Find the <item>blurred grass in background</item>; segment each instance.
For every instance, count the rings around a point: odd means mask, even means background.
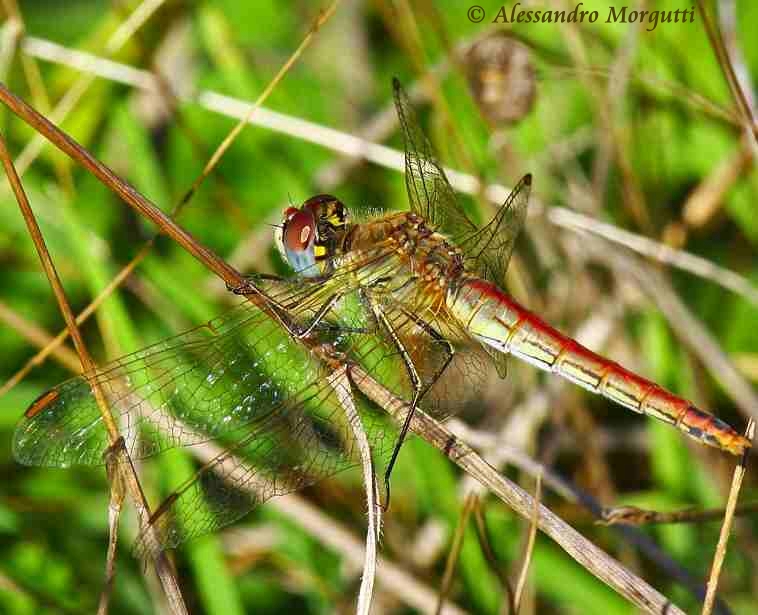
[[[693,24],[661,24],[651,33],[599,20],[595,25],[533,24],[514,31],[531,49],[538,80],[534,110],[514,126],[488,126],[472,99],[458,65],[441,80],[445,103],[422,114],[446,164],[510,186],[527,170],[535,174],[535,194],[547,205],[562,205],[709,259],[758,283],[756,192],[758,179],[735,124],[714,109],[731,109],[732,101],[699,19]],[[103,471],[24,468],[13,462],[9,444],[14,424],[32,398],[70,374],[66,367],[50,359],[0,400],[0,613],[93,613],[101,587],[106,547],[107,487]],[[516,297],[569,333],[595,316],[612,332],[599,350],[710,409],[739,427],[744,422],[729,393],[675,334],[663,314],[602,258],[620,248],[604,243],[594,251],[574,234],[534,218],[507,280]],[[467,20],[465,2],[412,2],[419,38],[409,34],[405,3],[345,1],[266,103],[266,107],[355,135],[391,103],[390,76],[411,85],[421,66],[441,63],[450,46],[471,42],[486,29]],[[720,506],[728,485],[731,459],[687,442],[676,430],[628,413],[567,386],[550,393],[551,414],[529,428],[540,436],[515,443],[608,505],[627,503],[657,509]],[[350,612],[360,579],[343,557],[274,506],[264,505],[237,525],[254,533],[241,552],[229,530],[193,541],[175,553],[183,590],[191,613]],[[139,68],[167,67],[172,85],[214,91],[253,101],[308,31],[320,5],[303,3],[167,0],[112,59]],[[167,114],[158,97],[98,78],[61,126],[167,212],[182,196],[234,122],[188,103]],[[319,171],[339,157],[328,149],[248,126],[181,215],[180,224],[223,256],[232,256],[239,245],[255,246],[256,259],[235,255],[251,271],[284,271],[265,224],[283,208],[322,190]],[[47,146],[22,178],[73,306],[79,312],[134,255],[153,230],[87,173]],[[218,315],[231,300],[211,274],[164,238],[140,267],[82,329],[99,362],[128,352]],[[433,589],[438,590],[450,539],[462,506],[460,473],[436,451],[413,439],[400,457],[381,553]],[[0,350],[0,383],[11,377],[38,349],[6,315],[12,313],[54,335],[63,325],[14,200],[5,186],[0,191]],[[758,381],[757,306],[711,282],[672,269],[665,273],[687,307],[701,320],[748,380]],[[631,607],[540,535],[523,613],[632,613]],[[28,35],[104,56],[105,41],[136,7],[135,1],[20,1]],[[688,611],[697,609],[697,599],[613,532],[593,525],[589,515],[549,491],[543,496],[548,505]],[[469,530],[450,597],[470,613],[497,613],[503,592]],[[736,613],[755,613],[756,523],[739,521],[721,582],[721,596]],[[354,208],[407,208],[403,176],[366,163],[351,168],[332,191]],[[644,530],[697,580],[707,576],[718,532],[718,523]],[[137,527],[129,515],[122,521],[121,550],[112,613],[156,613],[160,590],[144,581],[139,564],[128,555]],[[507,383],[494,383],[486,404],[468,418],[482,433],[497,434],[516,405],[550,380],[512,362]],[[304,492],[305,498],[360,539],[365,523],[359,473],[347,473]],[[485,512],[492,545],[502,570],[516,571],[528,525],[495,500],[486,499]],[[155,502],[192,471],[192,459],[174,451],[144,465],[145,484]],[[758,68],[758,4],[737,1],[736,38],[748,75]],[[41,77],[54,104],[80,76],[71,68],[40,61]],[[17,156],[34,133],[2,108],[2,129]],[[16,55],[5,80],[13,91],[34,100]],[[380,584],[377,602],[389,613],[409,610],[391,589]],[[694,197],[715,182],[723,192],[698,209]],[[584,2],[605,16],[607,2]],[[505,470],[532,490],[531,478]],[[751,475],[743,502],[756,495]],[[660,8],[681,8],[669,1],[648,3]],[[620,79],[612,90],[607,75]]]

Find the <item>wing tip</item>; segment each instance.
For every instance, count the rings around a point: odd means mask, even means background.
[[[522,181],[525,186],[531,186],[532,182],[532,173],[528,173],[523,176]]]

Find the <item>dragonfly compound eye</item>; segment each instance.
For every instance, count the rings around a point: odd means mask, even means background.
[[[297,211],[288,218],[284,225],[283,238],[286,248],[293,250],[306,250],[313,242],[315,238],[315,223],[312,213],[305,211]]]
[[[285,259],[296,272],[306,276],[316,276],[320,273],[316,265],[315,247],[316,237],[316,221],[312,211],[305,209],[299,209],[289,208],[284,212],[285,218],[281,232],[281,238],[277,237],[277,243]]]

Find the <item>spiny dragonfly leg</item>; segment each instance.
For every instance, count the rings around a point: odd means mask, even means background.
[[[387,317],[377,303],[365,295],[376,319],[383,326],[398,349],[405,365],[414,390],[414,394],[384,476],[386,495],[386,501],[382,508],[386,511],[389,507],[390,501],[390,482],[391,474],[408,431],[419,402],[422,398],[440,377],[452,360],[455,352],[452,344],[431,326],[420,318],[402,308],[398,308],[404,315],[415,323],[437,342],[446,348],[447,356],[440,368],[432,375],[427,384],[423,383],[409,352],[393,328]]]
[[[237,295],[241,295],[243,296],[255,293],[257,289],[256,288],[252,281],[246,280],[238,285],[234,285],[227,283],[226,285],[228,290],[232,292]]]
[[[329,312],[340,300],[344,295],[344,293],[336,293],[325,301],[323,305],[319,308],[311,322],[303,329],[294,333],[296,338],[301,339],[308,337],[312,333],[313,329],[317,327]]]
[[[235,285],[227,283],[227,289],[235,294],[244,296],[251,294],[260,294],[261,290],[256,284],[256,280],[283,281],[282,277],[274,275],[262,273],[258,273],[245,277],[241,283]]]

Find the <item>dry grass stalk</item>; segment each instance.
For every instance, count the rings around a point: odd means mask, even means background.
[[[61,312],[65,320],[79,357],[85,374],[94,372],[95,366],[78,329],[64,290],[16,170],[3,138],[0,136],[0,158],[37,251]],[[176,614],[187,613],[176,577],[164,553],[157,549],[151,549],[149,553],[168,599],[172,612]],[[118,468],[127,487],[137,510],[141,526],[149,532],[149,507],[135,471],[125,450],[121,446],[118,464]],[[112,446],[122,441],[118,428],[103,392],[93,380],[91,386],[102,416],[103,422]]]
[[[713,610],[720,576],[726,554],[727,546],[733,524],[738,498],[746,472],[746,467],[749,451],[746,451],[734,472],[723,522],[712,565],[707,586],[706,594],[701,615],[710,615]],[[755,435],[755,422],[752,418],[748,424],[745,436],[752,440]]]
[[[518,613],[528,577],[528,572],[534,548],[538,526],[539,510],[541,497],[542,481],[542,475],[538,474],[535,487],[534,502],[533,512],[530,521],[530,526],[527,543],[523,558],[523,562],[516,585],[513,610],[514,615]]]
[[[584,537],[543,505],[539,505],[539,528],[563,548],[567,553],[592,574],[613,588],[643,611],[653,613],[682,614],[681,610],[673,604],[664,596]],[[421,411],[416,411],[411,424],[411,430],[447,456],[467,473],[483,484],[497,497],[512,509],[526,519],[532,519],[534,499],[524,490],[501,475],[470,447],[455,436],[449,429]],[[351,379],[366,396],[388,412],[397,420],[402,421],[409,409],[408,405],[385,389],[359,366],[351,366]]]
[[[459,559],[465,535],[465,531],[468,524],[468,520],[476,503],[477,495],[472,493],[466,499],[458,520],[453,537],[453,541],[447,557],[441,585],[439,591],[435,615],[440,615],[444,604],[448,597],[451,589],[456,566]]]

